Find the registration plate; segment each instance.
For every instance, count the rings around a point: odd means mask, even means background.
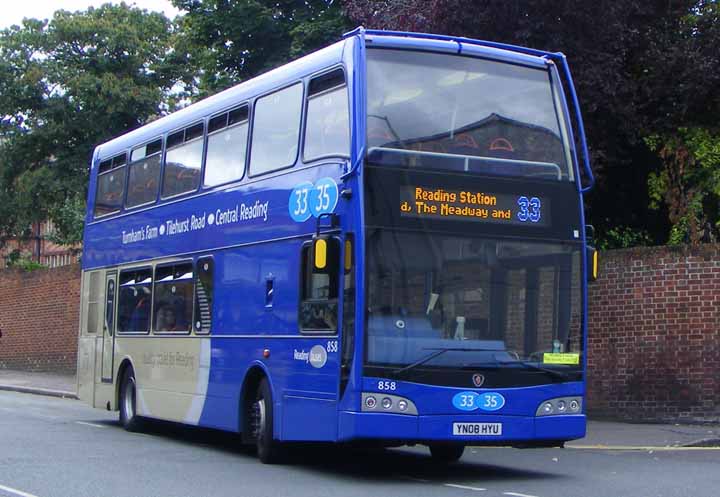
[[[453,423],[453,435],[458,436],[498,436],[502,435],[502,423]]]

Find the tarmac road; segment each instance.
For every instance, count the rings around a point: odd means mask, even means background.
[[[262,465],[249,451],[240,448],[237,435],[163,423],[151,423],[145,433],[127,433],[118,426],[116,414],[89,408],[79,401],[0,391],[0,497],[198,497],[230,496],[265,497],[373,496],[446,497],[476,496],[485,497],[716,497],[720,496],[720,450],[679,448],[634,450],[582,448],[521,450],[505,448],[468,449],[459,464],[443,467],[433,463],[422,447],[379,451],[342,450],[329,446],[293,449],[285,466]]]

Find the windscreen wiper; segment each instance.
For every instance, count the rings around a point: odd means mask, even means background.
[[[425,348],[422,350],[435,350],[432,353],[408,365],[393,371],[394,376],[400,375],[419,366],[424,364],[446,352],[453,351],[464,352],[468,351],[481,352],[502,352],[501,350],[493,349],[467,348],[461,348],[449,347],[447,348]]]
[[[518,364],[526,369],[533,370],[545,373],[554,378],[558,379],[567,380],[569,377],[568,373],[547,368],[541,367],[534,363],[525,361],[518,360],[516,361],[498,361],[497,364],[500,365],[513,365]]]

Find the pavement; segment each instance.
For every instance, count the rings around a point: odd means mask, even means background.
[[[720,448],[720,425],[704,425],[632,423],[618,421],[592,420],[588,421],[587,434],[585,438],[565,444],[572,449],[641,450],[656,451],[685,449],[690,450],[709,447]],[[0,390],[11,391],[71,399],[77,399],[75,375],[40,372],[34,372],[0,369]]]
[[[7,369],[0,369],[0,390],[12,391],[57,397],[77,399],[77,387],[76,376],[72,374],[63,374],[43,372],[36,372],[22,371]]]

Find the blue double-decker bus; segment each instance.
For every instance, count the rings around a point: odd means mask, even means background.
[[[586,288],[597,267],[585,233],[582,196],[592,183],[580,113],[564,55],[489,42],[425,34],[358,29],[330,46],[98,146],[92,160],[84,243],[78,386],[80,396],[96,407],[118,410],[123,427],[136,431],[147,417],[242,433],[243,442],[256,445],[261,461],[275,462],[286,442],[368,443],[387,446],[424,443],[438,460],[457,460],[466,445],[557,446],[585,435]]]

